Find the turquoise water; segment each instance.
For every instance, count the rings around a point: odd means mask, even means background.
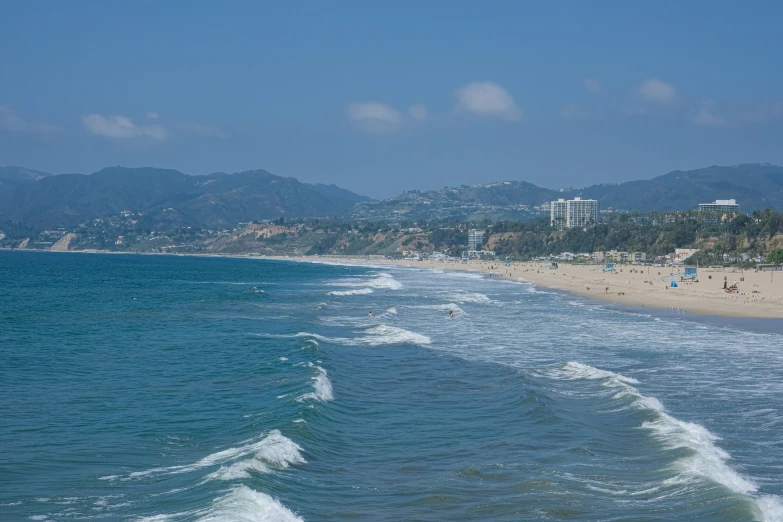
[[[235,259],[0,252],[0,520],[501,520],[697,520],[712,521],[783,520],[783,380],[783,336],[776,333],[612,309],[518,283],[490,280],[476,274]]]

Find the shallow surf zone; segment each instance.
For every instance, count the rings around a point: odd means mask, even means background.
[[[374,277],[366,278],[367,277],[350,278],[343,278],[326,283],[326,286],[354,288],[379,289],[395,290],[399,290],[403,288],[402,284],[394,278],[392,274],[383,272]],[[332,294],[335,295],[350,295],[348,294]]]
[[[299,332],[292,337],[302,337],[306,339],[315,339],[322,342],[347,346],[376,346],[400,344],[427,345],[431,344],[431,339],[427,336],[398,327],[382,324],[378,324],[362,331],[363,336],[350,338],[342,337],[329,337],[307,332]]]
[[[588,386],[572,387],[559,392],[578,400],[599,401],[595,406],[597,414],[614,416],[625,422],[633,419],[637,424],[636,428],[653,438],[657,452],[645,457],[658,465],[663,464],[657,471],[663,477],[657,482],[647,482],[631,487],[626,483],[602,482],[589,479],[580,479],[590,489],[616,496],[633,498],[644,496],[650,502],[706,490],[717,484],[734,494],[746,496],[753,502],[756,519],[771,522],[783,521],[783,512],[779,498],[769,495],[755,496],[758,488],[751,478],[744,476],[729,465],[730,454],[719,446],[720,439],[700,424],[680,420],[666,412],[662,403],[656,398],[643,395],[635,386],[640,384],[638,380],[577,362],[569,362],[539,372],[549,378],[576,383],[584,383]],[[632,411],[640,414],[630,416]]]
[[[490,303],[491,299],[486,295],[481,293],[475,292],[459,291],[457,292],[449,293],[447,297],[457,303],[463,304],[468,303],[477,303],[481,304],[486,303]]]

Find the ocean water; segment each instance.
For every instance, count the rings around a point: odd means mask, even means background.
[[[783,521],[783,335],[729,324],[617,310],[534,287],[468,273],[236,259],[0,252],[0,520],[264,521],[387,520]]]

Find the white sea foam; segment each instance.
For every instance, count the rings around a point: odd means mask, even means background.
[[[307,332],[302,332],[295,334],[295,337],[307,337],[314,338],[320,341],[348,346],[376,346],[405,343],[409,344],[424,345],[431,344],[431,339],[427,336],[396,327],[380,324],[364,330],[365,336],[356,338],[331,338]]]
[[[567,362],[562,367],[552,370],[551,374],[558,377],[573,380],[581,379],[594,380],[607,379],[616,381],[617,383],[632,384],[639,384],[639,381],[610,371],[603,370],[577,362]]]
[[[287,508],[278,500],[266,494],[254,490],[244,485],[237,485],[228,490],[225,495],[213,501],[207,508],[172,514],[165,514],[136,518],[136,522],[166,522],[180,520],[195,520],[199,522],[304,522],[301,518]]]
[[[771,495],[761,495],[755,500],[762,512],[765,518],[766,522],[779,522],[783,521],[783,502],[779,496]]]
[[[451,278],[467,279],[478,280],[486,278],[484,275],[479,273],[466,271],[450,271],[446,274]]]
[[[212,503],[209,508],[197,514],[199,522],[291,522],[299,522],[303,520],[277,500],[268,495],[251,489],[243,484],[232,489],[230,493]]]
[[[686,483],[693,479],[705,478],[722,485],[736,493],[743,494],[753,498],[768,522],[780,522],[783,518],[783,504],[777,496],[769,495],[753,496],[759,490],[755,483],[730,467],[727,462],[731,457],[726,451],[715,444],[720,438],[699,424],[680,420],[666,413],[662,404],[657,398],[644,396],[630,384],[638,384],[637,380],[609,371],[603,370],[576,362],[569,362],[559,368],[546,372],[552,377],[571,380],[602,380],[601,385],[619,389],[614,398],[633,397],[632,407],[648,410],[654,416],[653,420],[643,422],[642,427],[651,431],[654,437],[669,449],[688,449],[690,455],[676,461],[675,466],[679,476],[669,479],[669,484]]]
[[[456,313],[464,314],[465,313],[457,304],[453,303],[447,303],[443,304],[421,305],[415,305],[407,306],[408,308],[417,309],[427,310],[448,311],[452,311]]]
[[[239,446],[226,449],[207,456],[191,464],[166,467],[153,468],[146,470],[132,473],[125,477],[119,477],[123,480],[136,479],[156,475],[171,475],[192,472],[201,469],[224,464],[253,455],[252,460],[256,460],[267,467],[287,468],[291,464],[306,463],[300,452],[302,448],[282,434],[279,430],[272,430],[264,436],[245,441]],[[241,464],[235,462],[227,467],[223,467],[207,477],[227,479],[233,473],[239,473],[243,469],[248,477],[247,471],[253,469],[262,470],[262,466],[251,463]],[[117,474],[100,478],[104,480],[117,480]],[[234,464],[238,466],[232,471],[227,471]]]
[[[328,293],[328,295],[339,296],[361,295],[365,295],[373,293],[372,288],[365,287],[357,289],[353,290],[337,291],[332,291]]]
[[[326,370],[319,366],[316,366],[317,371],[317,375],[311,378],[313,381],[313,387],[314,391],[303,395],[296,400],[300,402],[306,400],[315,400],[323,402],[333,400],[333,393],[331,381],[328,378]]]
[[[490,298],[484,294],[480,293],[470,292],[457,292],[450,294],[449,298],[458,303],[487,303],[491,302]]]
[[[381,289],[396,290],[402,289],[403,285],[399,282],[389,273],[379,273],[376,277],[369,279],[349,279],[347,278],[334,281],[327,284],[328,286],[349,287],[357,287]]]
[[[431,343],[431,339],[427,336],[396,327],[380,324],[370,328],[365,331],[368,335],[358,340],[360,344],[366,344],[371,346],[375,346],[391,344],[407,344],[426,345]]]

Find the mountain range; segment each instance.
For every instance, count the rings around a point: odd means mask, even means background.
[[[185,226],[208,227],[232,226],[242,222],[277,218],[334,217],[365,219],[469,219],[477,216],[524,220],[532,207],[558,198],[579,196],[599,200],[602,209],[637,211],[695,210],[699,203],[735,198],[745,212],[768,208],[783,209],[783,167],[766,164],[743,164],[734,166],[715,166],[689,171],[674,171],[652,179],[561,190],[544,188],[522,181],[509,181],[428,191],[409,191],[393,198],[375,201],[334,185],[306,184],[293,178],[277,176],[263,170],[193,176],[169,169],[109,167],[90,175],[72,174],[53,175],[20,167],[0,167],[0,223],[12,223],[35,229],[76,226],[81,223],[129,211],[141,214],[151,227]]]
[[[309,217],[343,215],[357,203],[370,199],[333,185],[305,184],[295,179],[277,176],[262,170],[245,171],[233,174],[217,173],[205,176],[192,176],[168,169],[109,167],[90,175],[72,174],[51,175],[18,167],[0,168],[0,222],[18,222],[33,228],[73,227],[83,222],[118,214],[126,210],[151,216],[153,223],[168,226],[233,226],[240,222],[283,217]]]

